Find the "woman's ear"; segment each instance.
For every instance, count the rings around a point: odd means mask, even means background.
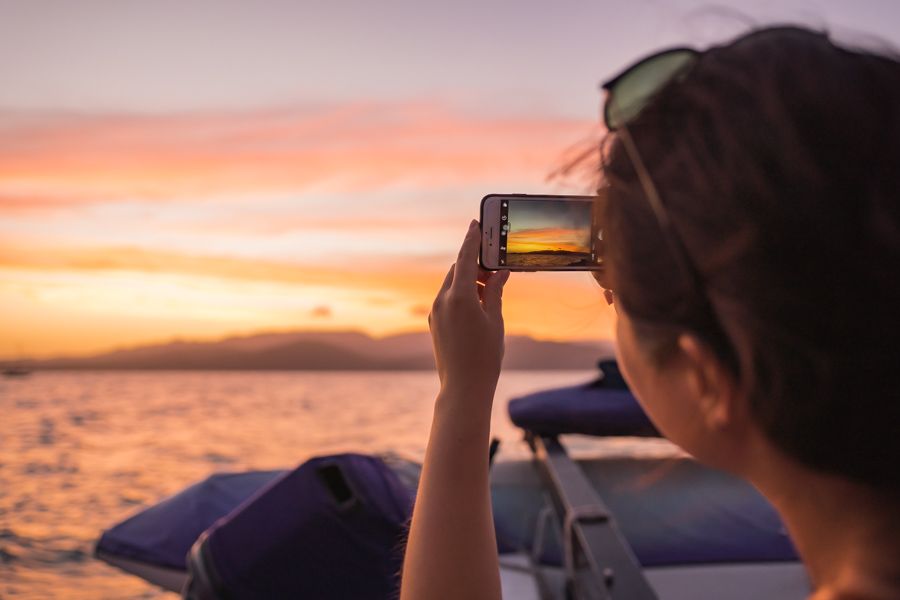
[[[696,399],[699,412],[707,429],[715,431],[731,428],[739,411],[736,383],[733,376],[706,344],[691,334],[681,334],[678,339],[678,345],[685,363],[685,371],[686,383],[691,394]]]

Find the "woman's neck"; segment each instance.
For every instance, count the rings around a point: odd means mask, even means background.
[[[772,449],[773,455],[761,462],[759,472],[749,474],[752,481],[779,511],[806,566],[817,592],[813,598],[900,598],[900,502],[896,497],[892,500],[867,487],[838,476],[821,473],[806,467]]]

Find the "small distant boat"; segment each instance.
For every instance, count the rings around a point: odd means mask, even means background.
[[[657,432],[625,386],[614,362],[603,362],[599,380],[585,384],[535,393],[509,402],[510,419],[522,428],[533,453],[532,460],[502,458],[491,465],[491,492],[504,598],[519,600],[605,599],[620,600],[750,600],[803,600],[811,590],[807,576],[776,512],[748,483],[685,458],[597,457],[572,459],[557,436],[572,433],[597,436],[655,436]],[[191,600],[307,598],[373,600],[394,597],[402,555],[402,541],[415,497],[421,465],[391,456],[346,454],[313,458],[294,470],[216,474],[106,530],[98,542],[95,555],[100,559]]]
[[[14,365],[9,365],[2,370],[2,376],[13,378],[18,377],[24,377],[30,375],[32,371],[21,365]]]

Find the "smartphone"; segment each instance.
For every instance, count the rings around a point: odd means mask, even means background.
[[[543,271],[582,271],[603,269],[603,247],[602,232],[594,209],[597,198],[593,196],[566,196],[511,194],[489,194],[482,199],[480,208],[482,233],[480,264],[488,270]]]

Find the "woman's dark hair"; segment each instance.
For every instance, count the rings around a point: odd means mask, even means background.
[[[708,304],[698,300],[664,239],[621,139],[609,135],[602,154],[610,201],[604,204],[609,280],[621,306],[634,322],[640,345],[661,364],[673,353],[679,332],[691,332],[709,344],[749,397],[754,418],[773,443],[808,466],[894,491],[900,489],[900,279],[900,63],[884,55],[838,47],[824,34],[790,26],[753,31],[726,45],[707,49],[684,77],[667,85],[628,127],[678,235],[701,276]],[[712,317],[729,338],[722,344],[709,324]]]

